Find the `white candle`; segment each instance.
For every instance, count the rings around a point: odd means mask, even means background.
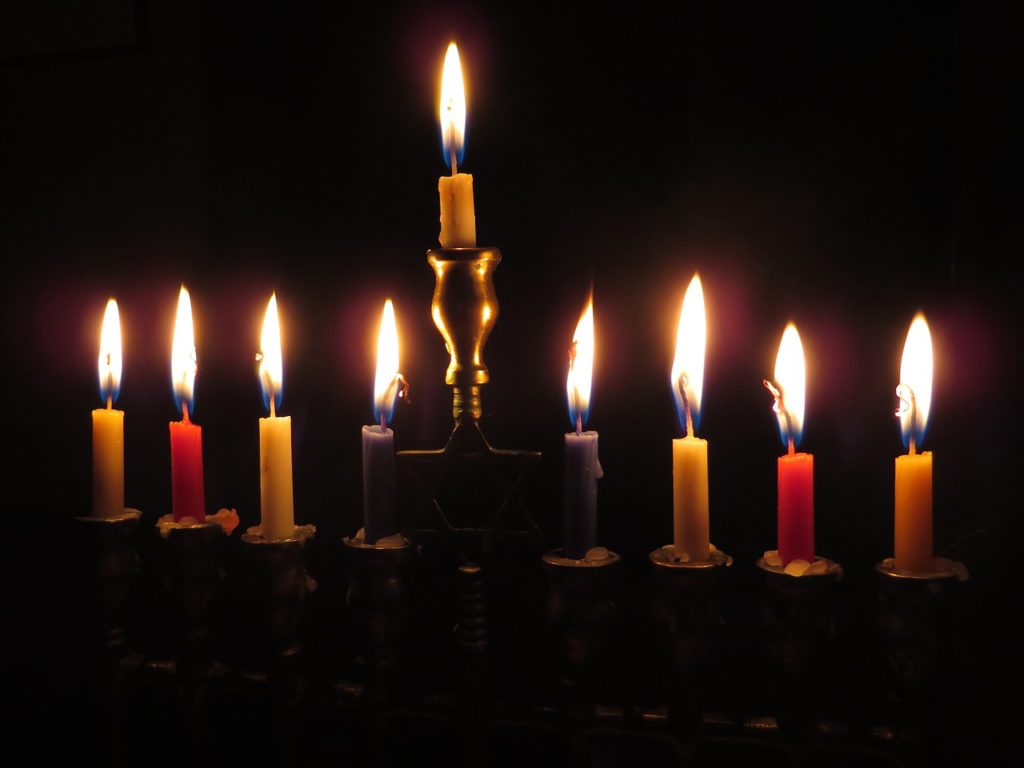
[[[373,544],[380,538],[397,533],[399,529],[396,500],[394,445],[394,432],[386,426],[393,413],[396,399],[404,379],[399,371],[399,354],[396,321],[392,302],[389,298],[384,304],[378,336],[377,361],[374,389],[375,415],[380,423],[362,427],[363,489],[364,541]]]
[[[108,518],[123,514],[124,508],[124,444],[123,434],[124,412],[111,407],[118,396],[122,367],[122,358],[119,314],[116,300],[110,299],[107,304],[102,325],[98,364],[101,396],[106,403],[106,408],[92,410],[93,468],[92,497],[92,513],[93,517]]]
[[[265,540],[280,540],[292,537],[295,531],[292,474],[291,433],[291,421],[289,416],[281,417],[275,414],[281,398],[283,378],[283,364],[276,294],[272,294],[267,307],[261,335],[260,378],[271,416],[259,419],[260,445],[261,533]]]
[[[475,212],[473,194],[473,175],[458,172],[458,161],[463,154],[466,116],[466,98],[460,60],[457,47],[453,41],[448,47],[443,68],[439,113],[445,161],[451,169],[451,175],[439,179],[440,218],[441,228],[439,239],[442,248],[476,247]]]

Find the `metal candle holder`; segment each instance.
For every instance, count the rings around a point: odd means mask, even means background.
[[[606,645],[611,626],[616,613],[612,581],[620,556],[609,550],[606,557],[592,560],[567,558],[560,548],[543,554],[542,561],[549,578],[550,591],[547,606],[548,620],[557,637],[562,666],[562,684],[571,689],[586,681]]]
[[[837,636],[834,593],[843,572],[839,564],[826,558],[815,558],[825,564],[824,571],[795,576],[785,573],[784,567],[769,565],[763,557],[756,561],[763,588],[759,619],[773,665],[782,709],[789,714],[800,714],[815,702],[816,674],[824,667],[826,657]]]
[[[675,667],[681,687],[681,695],[690,713],[697,712],[700,693],[706,692],[717,678],[725,620],[721,597],[721,580],[726,569],[732,566],[733,559],[721,550],[714,549],[707,560],[685,562],[672,556],[674,548],[671,544],[652,551],[649,556],[659,586],[653,609],[655,622],[659,625],[661,645]]]
[[[357,643],[358,651],[367,671],[367,690],[370,701],[381,705],[391,699],[397,686],[404,658],[403,649],[410,623],[411,608],[408,585],[408,570],[414,551],[410,540],[395,535],[371,544],[351,536],[342,539],[352,564],[352,574],[346,594],[346,603],[361,634]]]

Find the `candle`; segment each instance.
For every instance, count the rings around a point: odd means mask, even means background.
[[[172,348],[172,384],[176,401],[183,415],[182,421],[169,423],[170,432],[172,475],[172,509],[175,523],[187,518],[199,523],[205,522],[205,508],[202,453],[202,428],[191,422],[189,415],[193,405],[193,395],[197,364],[190,296],[186,288],[182,285],[179,296]]]
[[[441,229],[439,239],[442,248],[476,247],[476,233],[472,175],[458,172],[458,164],[463,158],[465,146],[466,98],[460,59],[457,47],[453,41],[447,49],[443,67],[439,113],[444,159],[451,171],[451,175],[439,178],[440,216]]]
[[[700,277],[695,274],[685,294],[677,329],[676,350],[671,375],[671,383],[681,422],[686,432],[685,437],[673,440],[674,547],[677,555],[696,562],[710,558],[707,441],[694,435],[695,424],[699,424],[706,339],[706,321],[703,295]]]
[[[901,406],[897,413],[900,418],[902,435],[909,452],[895,459],[895,531],[894,564],[897,569],[920,572],[933,570],[932,495],[932,452],[917,453],[917,448],[924,435],[930,408],[932,391],[933,355],[929,328],[923,316],[918,313],[910,326],[904,348],[897,391]]]
[[[800,338],[795,326],[791,323],[786,326],[780,345],[775,366],[775,384],[763,381],[775,398],[774,410],[777,415],[781,436],[789,451],[778,459],[778,554],[784,565],[794,560],[814,561],[813,455],[806,453],[796,453],[795,448],[801,437],[803,425],[806,382],[805,362]]]
[[[120,515],[124,512],[124,458],[123,435],[124,412],[113,408],[119,393],[122,363],[120,322],[117,301],[109,299],[104,313],[98,359],[98,368],[101,399],[106,402],[106,407],[92,411],[93,466],[92,499],[92,517],[108,518]]]
[[[283,368],[280,325],[275,292],[268,303],[261,332],[259,362],[259,375],[265,403],[269,410],[269,417],[259,419],[260,451],[260,481],[261,515],[260,534],[267,541],[286,539],[294,535],[295,527],[294,523],[291,438],[291,416],[276,416],[276,409],[282,400]]]
[[[589,411],[595,348],[594,339],[593,300],[592,296],[577,325],[570,350],[567,380],[567,394],[570,420],[576,431],[565,434],[564,517],[564,553],[567,558],[582,559],[596,544],[597,502],[597,480],[604,475],[598,456],[598,432],[583,430]]]
[[[398,525],[395,486],[394,434],[387,424],[392,417],[397,397],[404,392],[405,380],[399,370],[399,354],[396,321],[392,302],[388,298],[383,309],[378,334],[376,371],[374,389],[374,412],[377,423],[362,427],[364,541],[374,544],[378,539],[397,533]]]

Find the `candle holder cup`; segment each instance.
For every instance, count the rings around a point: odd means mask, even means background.
[[[300,633],[307,597],[318,585],[308,576],[305,560],[305,546],[315,533],[314,526],[296,526],[295,533],[287,539],[268,540],[253,531],[242,536],[243,552],[247,562],[247,581],[244,594],[249,604],[249,615],[253,624],[252,647],[256,664],[270,670],[272,679],[285,688],[293,689],[298,679],[298,666],[302,651]]]
[[[405,659],[405,646],[410,625],[411,605],[409,591],[409,568],[414,552],[412,542],[397,535],[381,539],[371,545],[360,538],[346,537],[343,541],[353,569],[346,595],[346,603],[358,632],[357,651],[367,677],[366,682],[369,701],[382,705],[395,696]]]
[[[837,637],[837,626],[835,590],[843,572],[839,564],[825,558],[816,558],[815,562],[824,564],[820,569],[800,576],[790,575],[782,566],[770,565],[763,556],[757,562],[762,590],[758,619],[772,664],[783,714],[801,716],[816,704],[815,691],[822,686],[822,672],[828,668],[828,655]]]
[[[613,579],[620,561],[619,555],[611,551],[602,559],[575,559],[566,557],[560,548],[542,555],[542,561],[549,580],[549,593],[547,603],[547,617],[557,645],[561,668],[561,681],[564,688],[575,689],[588,681],[607,642],[616,614]]]
[[[693,714],[698,711],[698,702],[711,688],[717,679],[725,624],[725,614],[722,607],[721,588],[726,569],[732,566],[732,557],[715,548],[707,560],[685,562],[675,556],[672,544],[653,550],[649,555],[658,587],[653,607],[654,618],[659,630],[659,639],[663,650],[674,666],[680,688],[680,703]]]
[[[960,563],[935,557],[935,568],[928,572],[913,572],[896,569],[890,557],[875,566],[878,582],[874,627],[878,645],[878,662],[892,718],[899,724],[907,726],[927,713],[930,702],[943,702],[947,697],[940,682],[954,676],[948,673],[959,655],[953,651],[959,623],[959,601],[964,591],[961,585],[970,578],[967,569]]]

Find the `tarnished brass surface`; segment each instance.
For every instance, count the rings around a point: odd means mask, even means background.
[[[489,373],[483,359],[483,351],[488,337],[498,318],[498,303],[493,281],[493,273],[501,259],[500,251],[492,248],[429,249],[427,260],[435,272],[436,284],[431,305],[431,313],[436,326],[444,339],[451,358],[446,374],[446,384],[453,386],[453,415],[456,422],[477,421],[481,415],[480,385],[489,382]]]

